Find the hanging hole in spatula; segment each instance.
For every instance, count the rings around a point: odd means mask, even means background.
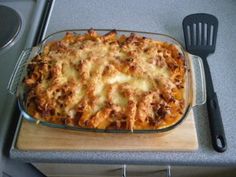
[[[225,146],[224,138],[222,136],[218,136],[217,139],[217,143],[218,147],[222,148],[226,147]]]

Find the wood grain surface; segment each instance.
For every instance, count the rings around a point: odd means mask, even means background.
[[[35,123],[31,123],[23,119],[19,132],[16,144],[16,148],[22,150],[33,150],[68,151],[66,150],[75,151],[193,151],[198,149],[198,142],[197,140],[195,124],[192,111],[190,111],[188,116],[181,125],[172,130],[168,132],[162,133],[141,134],[123,133],[119,134],[107,133],[85,132],[46,127],[47,126],[37,125]]]

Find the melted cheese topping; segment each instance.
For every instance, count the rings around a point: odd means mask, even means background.
[[[128,37],[123,35],[119,37],[114,30],[103,36],[101,36],[91,29],[87,34],[81,35],[76,35],[69,33],[61,40],[48,43],[41,54],[35,57],[28,66],[28,74],[25,78],[24,81],[29,90],[27,96],[27,105],[29,113],[36,118],[60,124],[90,128],[115,129],[157,129],[169,126],[173,124],[180,119],[183,113],[185,105],[184,94],[184,83],[185,73],[184,60],[178,49],[173,45],[145,38],[132,34]]]
[[[110,84],[118,83],[122,83],[129,82],[130,81],[132,77],[131,76],[120,73],[116,73],[114,77],[110,77],[107,82]]]

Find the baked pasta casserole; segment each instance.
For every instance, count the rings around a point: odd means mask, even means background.
[[[27,90],[26,95],[26,105],[28,113],[39,120],[76,127],[99,129],[130,130],[154,130],[164,128],[174,124],[182,118],[185,107],[185,78],[186,70],[184,57],[175,45],[151,39],[132,33],[128,36],[124,35],[118,35],[115,29],[104,35],[98,34],[95,30],[91,29],[85,34],[76,34],[68,32],[61,40],[50,42],[46,44],[41,53],[36,56],[28,63],[27,70],[27,74],[24,78],[23,82]]]

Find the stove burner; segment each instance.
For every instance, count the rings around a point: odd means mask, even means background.
[[[13,9],[12,8],[0,5],[0,50],[6,47],[13,42],[20,30],[21,24],[21,19],[18,13]]]

